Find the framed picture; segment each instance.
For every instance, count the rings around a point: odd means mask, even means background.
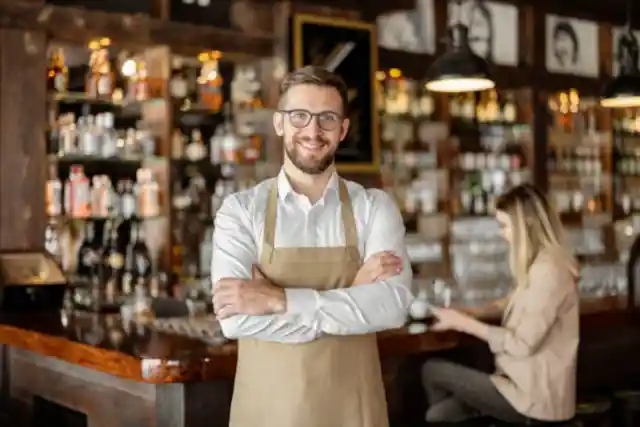
[[[517,66],[519,62],[518,53],[519,34],[518,29],[518,10],[515,5],[478,0],[465,2],[461,5],[450,2],[448,6],[448,19],[449,25],[460,21],[469,27],[469,40],[471,49],[479,56],[491,63],[506,66]]]
[[[375,73],[378,67],[377,54],[377,39],[375,25],[363,22],[301,14],[295,14],[292,20],[292,65],[296,68],[308,65],[322,66],[340,75],[348,86],[350,127],[347,137],[341,142],[336,154],[336,165],[340,172],[378,172],[380,165],[380,147],[378,117],[376,107],[375,92],[376,86]]]
[[[546,24],[546,69],[551,72],[594,78],[599,77],[599,55],[598,24],[594,22],[555,15],[547,15],[545,20]]]
[[[625,28],[621,27],[614,27],[612,31],[612,75],[616,76],[619,74],[621,62],[621,37],[625,30]],[[633,39],[632,43],[635,43],[636,47],[640,49],[640,31],[632,31]]]
[[[416,0],[416,8],[412,10],[406,10],[393,12],[377,16],[378,40],[379,46],[390,50],[398,50],[412,53],[423,54],[434,54],[436,50],[435,17],[434,10],[434,0]]]

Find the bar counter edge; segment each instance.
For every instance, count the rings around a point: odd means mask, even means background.
[[[70,409],[87,416],[87,425],[93,427],[120,425],[167,427],[227,426],[232,390],[232,380],[236,363],[235,344],[229,343],[218,346],[208,346],[199,340],[180,337],[146,329],[144,333],[124,340],[119,348],[83,342],[69,332],[73,327],[73,320],[64,326],[58,314],[7,315],[0,316],[0,336],[3,394],[12,400],[20,402],[37,415],[39,401]],[[463,347],[469,338],[453,332],[411,334],[407,328],[403,328],[378,334],[379,350],[386,381],[404,357]],[[596,301],[583,302],[581,320],[582,328],[606,329],[629,323],[636,323],[640,316],[637,311],[624,309],[616,298],[603,298]],[[93,337],[96,342],[101,337]]]

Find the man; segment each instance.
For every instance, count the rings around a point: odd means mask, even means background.
[[[572,24],[567,21],[557,21],[553,29],[553,53],[558,65],[562,68],[567,69],[573,69],[578,65],[579,57],[579,42],[577,34]]]
[[[273,117],[274,130],[283,140],[285,151],[284,165],[278,176],[227,198],[216,215],[212,269],[214,306],[226,337],[238,339],[239,353],[231,415],[231,427],[387,427],[388,421],[375,332],[403,325],[412,296],[410,290],[412,275],[407,259],[402,218],[393,200],[382,191],[365,189],[356,183],[343,180],[336,173],[334,163],[335,151],[348,132],[346,85],[340,77],[320,67],[305,67],[288,74],[282,84],[279,108]]]

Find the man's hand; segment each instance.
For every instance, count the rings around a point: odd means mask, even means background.
[[[262,315],[282,313],[286,312],[286,298],[284,289],[274,285],[260,273],[256,266],[254,268],[252,280],[227,279],[221,279],[214,285],[213,294],[213,299],[214,311],[219,319],[224,319],[236,315]]]
[[[387,279],[397,275],[403,270],[403,263],[402,259],[389,250],[384,252],[377,253],[370,257],[360,269],[356,277],[353,282],[353,285],[369,284],[381,280]]]

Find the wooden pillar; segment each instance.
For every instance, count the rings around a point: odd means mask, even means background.
[[[46,158],[45,141],[46,119],[46,38],[44,32],[29,32],[22,30],[0,29],[0,250],[39,250],[44,248],[44,232],[46,224],[44,190],[46,175]]]

